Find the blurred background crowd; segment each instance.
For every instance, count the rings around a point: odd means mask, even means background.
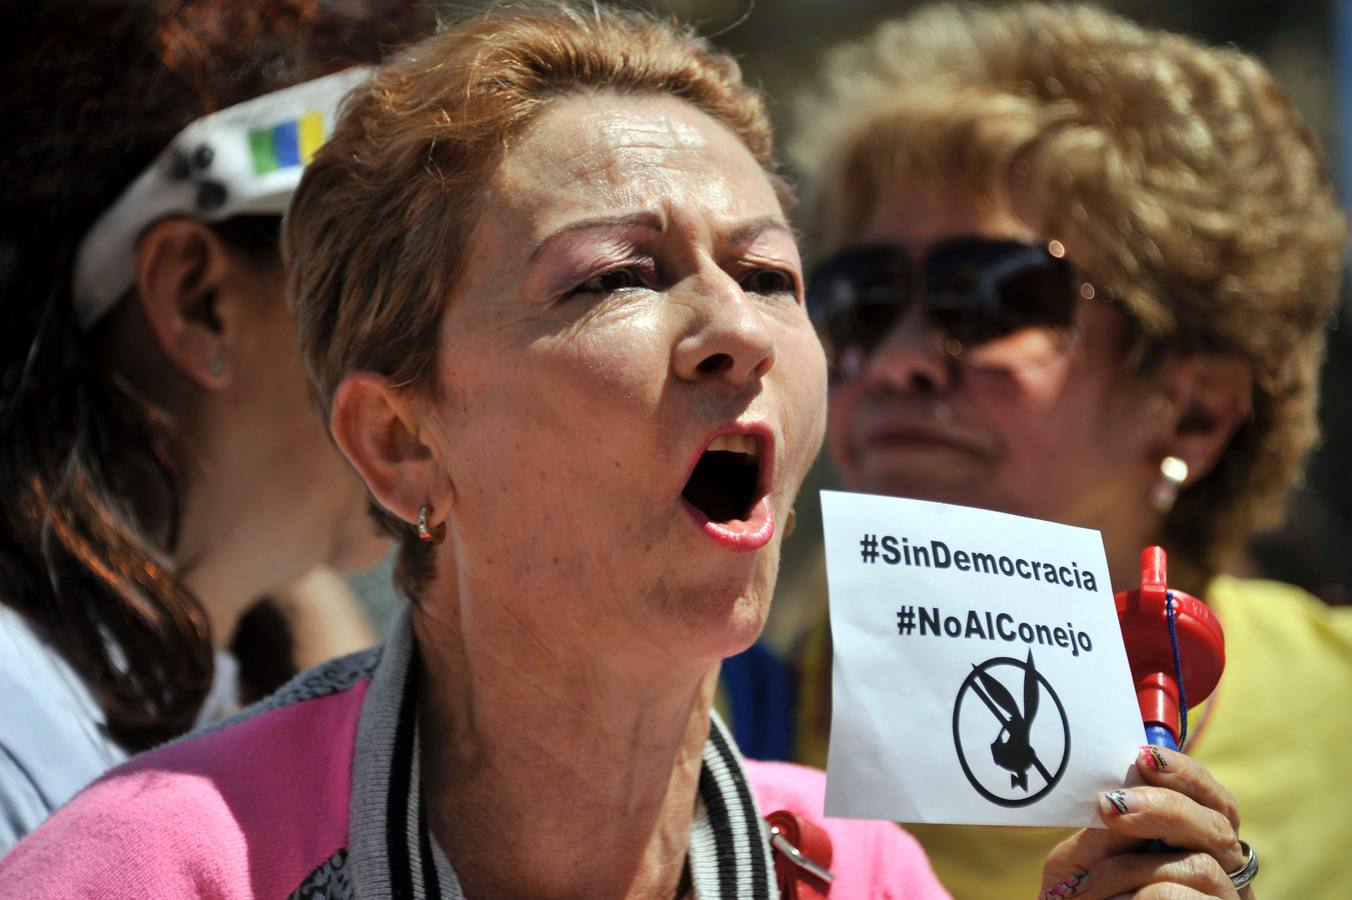
[[[1307,0],[1278,4],[1254,0],[1113,0],[1099,5],[1146,25],[1192,35],[1210,43],[1230,43],[1257,56],[1267,65],[1322,144],[1334,179],[1344,196],[1352,183],[1352,0]],[[1305,484],[1292,495],[1285,524],[1256,538],[1236,568],[1239,574],[1259,574],[1302,587],[1332,604],[1352,604],[1352,469],[1345,463],[1352,451],[1352,324],[1352,302],[1344,290],[1338,316],[1330,320],[1320,408],[1321,442],[1311,460]],[[771,116],[782,135],[795,125],[794,101],[814,80],[824,51],[838,42],[866,35],[880,22],[924,5],[916,0],[651,0],[633,5],[696,24],[741,60],[747,80],[768,92]],[[824,453],[800,495],[798,528],[786,544],[777,596],[765,639],[781,651],[801,635],[818,610],[823,581],[817,490],[840,485]],[[389,589],[390,560],[352,580],[377,627],[388,621],[399,602]],[[475,8],[474,2],[441,5],[456,11]],[[792,159],[783,160],[789,176],[796,177]]]

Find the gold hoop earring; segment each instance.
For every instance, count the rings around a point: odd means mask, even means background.
[[[444,523],[429,527],[428,519],[431,513],[431,505],[425,504],[419,508],[416,526],[417,537],[422,541],[434,544],[440,544],[444,537],[445,529]]]
[[[1181,487],[1188,479],[1189,467],[1184,460],[1175,456],[1166,456],[1160,463],[1160,479],[1153,485],[1150,497],[1153,508],[1160,513],[1169,513],[1176,502]]]
[[[796,512],[795,508],[791,507],[787,515],[784,530],[784,538],[787,539],[794,533],[796,526]]]

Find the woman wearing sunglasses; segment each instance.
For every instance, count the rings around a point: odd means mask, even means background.
[[[1329,896],[1351,883],[1343,856],[1352,834],[1346,771],[1352,770],[1352,731],[1344,701],[1352,687],[1352,622],[1291,587],[1224,577],[1225,564],[1255,528],[1274,522],[1315,436],[1315,391],[1325,323],[1333,307],[1347,230],[1313,140],[1259,62],[1233,49],[1214,49],[1093,10],[1027,5],[995,10],[940,5],[887,25],[829,58],[824,89],[806,106],[799,158],[816,175],[811,196],[809,303],[826,345],[832,373],[828,446],[840,476],[851,489],[976,506],[1100,529],[1116,590],[1138,585],[1141,548],[1164,544],[1173,585],[1206,599],[1226,629],[1228,666],[1215,697],[1193,713],[1191,752],[1239,797],[1246,841],[1264,853],[1266,892],[1278,897]],[[1053,831],[915,826],[944,880],[959,898],[1030,897],[1038,888],[1042,857],[1063,836]],[[822,626],[806,641],[802,756],[823,759],[830,635]]]

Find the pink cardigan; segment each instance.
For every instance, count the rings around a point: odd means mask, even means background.
[[[385,807],[386,794],[410,780],[366,775],[386,751],[370,741],[392,725],[399,691],[388,689],[395,710],[374,705],[380,677],[374,651],[312,672],[267,703],[219,729],[191,736],[135,758],[86,789],[0,861],[0,898],[260,898],[356,896],[349,882],[361,879],[361,897],[400,896],[399,881],[372,878],[354,858],[367,843],[394,831],[365,807]],[[833,898],[946,898],[916,841],[893,824],[821,818],[825,776],[818,771],[786,764],[742,762],[733,749],[733,770],[741,763],[757,807],[743,822],[772,810],[789,809],[821,822],[833,839]],[[691,867],[713,863],[696,860],[697,835],[692,831]],[[381,801],[352,803],[355,791]],[[435,863],[455,882],[438,850]],[[698,875],[695,888],[701,897],[723,893],[702,890]],[[423,859],[424,878],[432,863]]]

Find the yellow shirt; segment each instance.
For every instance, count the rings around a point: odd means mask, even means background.
[[[1260,854],[1261,870],[1254,888],[1264,899],[1352,897],[1352,608],[1331,608],[1299,589],[1280,583],[1220,576],[1210,584],[1204,598],[1221,620],[1225,632],[1227,665],[1219,687],[1209,701],[1191,712],[1188,751],[1236,796],[1242,820],[1241,835]],[[940,879],[956,900],[1005,900],[1037,897],[1044,858],[1071,830],[926,825],[905,826],[922,843]],[[804,762],[823,765],[826,745],[821,689],[830,666],[827,633],[823,623],[805,643],[799,749]]]

